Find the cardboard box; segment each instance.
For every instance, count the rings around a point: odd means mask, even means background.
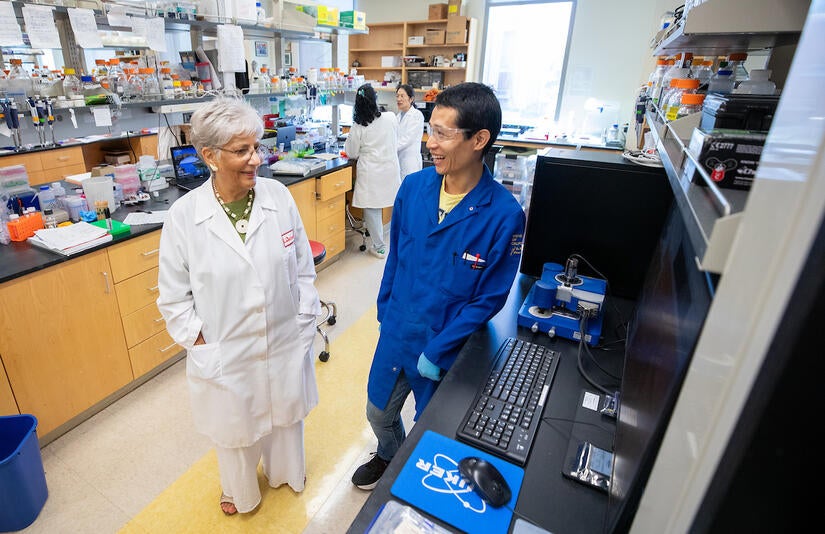
[[[318,25],[335,26],[339,26],[339,8],[321,5],[315,6],[303,5],[305,6],[299,6],[301,11],[315,17]]]
[[[424,37],[423,35],[421,36],[409,36],[408,39],[408,45],[423,45],[424,43]]]
[[[381,67],[400,67],[402,61],[400,56],[381,56]]]
[[[435,29],[425,29],[424,44],[429,45],[445,44],[446,32],[445,30]]]
[[[339,25],[342,27],[360,30],[366,30],[366,16],[365,12],[352,10],[348,11],[341,11],[339,15]]]
[[[456,15],[450,15],[447,19],[446,32],[464,30],[468,29],[469,25],[469,19],[470,18]]]
[[[695,129],[691,138],[688,150],[702,166],[717,187],[746,190],[750,189],[756,173],[767,134],[763,132],[753,132],[742,130],[730,130],[720,129],[709,131]],[[690,181],[698,185],[705,186],[705,181],[696,170],[691,160],[686,158],[683,180]]]
[[[442,20],[447,18],[448,10],[448,3],[437,3],[435,4],[429,4],[428,20]]]
[[[449,0],[448,5],[448,11],[447,16],[454,16],[461,15],[461,6],[462,0]]]
[[[445,44],[463,44],[467,43],[468,31],[466,30],[447,30],[445,38]]]

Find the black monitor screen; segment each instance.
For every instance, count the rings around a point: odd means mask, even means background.
[[[175,146],[170,149],[172,162],[176,178],[179,182],[183,182],[191,180],[200,179],[204,181],[210,177],[210,172],[206,164],[202,161],[195,148],[191,145]]]
[[[544,263],[552,262],[563,265],[571,254],[578,253],[608,279],[608,291],[611,295],[635,299],[640,291],[646,270],[656,246],[673,197],[667,177],[661,168],[645,167],[628,162],[618,154],[567,150],[551,150],[547,155],[538,157],[533,183],[520,272],[540,278]],[[599,276],[580,261],[579,271],[588,276]]]
[[[712,281],[697,266],[695,254],[678,211],[672,210],[659,245],[653,257],[629,328],[620,396],[619,412],[614,442],[614,461],[606,522],[608,532],[623,532],[629,529],[675,404],[712,299]]]

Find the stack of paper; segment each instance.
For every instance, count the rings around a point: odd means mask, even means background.
[[[51,229],[41,229],[36,231],[34,236],[30,237],[27,241],[33,245],[65,255],[70,255],[112,240],[112,236],[106,229],[97,227],[85,222],[80,222],[69,226]]]

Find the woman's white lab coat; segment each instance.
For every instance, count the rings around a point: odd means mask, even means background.
[[[357,158],[356,173],[352,205],[361,208],[380,208],[392,206],[400,184],[400,173],[397,152],[397,137],[398,123],[394,113],[384,112],[366,127],[353,122],[344,147],[349,158]]]
[[[158,306],[166,322],[167,330],[175,342],[187,349],[186,369],[196,429],[223,447],[246,447],[271,432],[273,426],[289,425],[303,419],[318,402],[312,347],[315,331],[314,316],[321,312],[318,295],[314,287],[315,271],[310,246],[294,201],[286,187],[274,180],[258,178],[245,244],[241,240],[213,194],[211,180],[174,203],[170,209],[161,234]],[[193,346],[199,332],[203,333],[205,344]]]
[[[416,172],[422,169],[422,165],[421,144],[424,126],[424,118],[422,113],[413,105],[404,115],[400,113],[397,115],[399,123],[398,138],[398,156],[400,167],[400,176],[402,181],[409,174]]]

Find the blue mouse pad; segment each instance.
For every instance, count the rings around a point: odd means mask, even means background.
[[[424,434],[402,469],[391,489],[391,493],[430,514],[468,533],[507,533],[512,514],[509,508],[515,507],[524,475],[523,469],[472,447],[428,430]],[[503,507],[493,508],[476,494],[458,472],[458,461],[469,456],[481,457],[491,463],[500,471],[510,487],[512,495],[511,500]]]

